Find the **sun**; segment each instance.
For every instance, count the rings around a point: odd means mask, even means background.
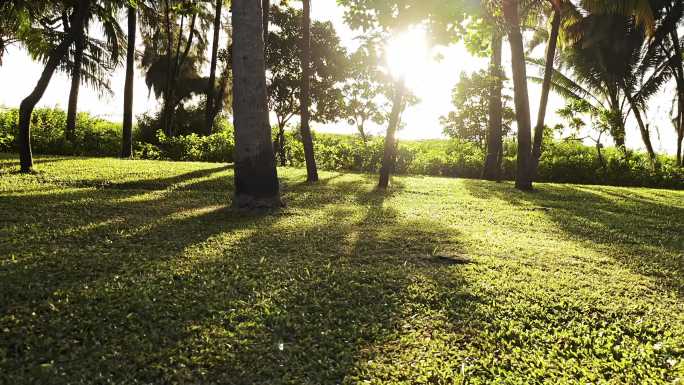
[[[429,63],[429,49],[425,30],[423,27],[415,26],[393,36],[386,44],[386,63],[390,74],[398,80],[404,81],[408,87],[419,81]]]

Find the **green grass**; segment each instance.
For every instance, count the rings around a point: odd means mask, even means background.
[[[396,177],[389,193],[374,192],[375,176],[323,172],[320,184],[307,186],[303,169],[280,169],[286,208],[277,214],[256,216],[230,211],[232,169],[220,164],[39,157],[36,175],[17,175],[14,157],[0,155],[0,384],[62,383],[271,384],[684,384],[684,191],[540,184],[536,193],[518,193],[511,184],[424,177]]]

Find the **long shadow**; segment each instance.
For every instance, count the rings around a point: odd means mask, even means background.
[[[668,204],[662,200],[662,193],[658,193],[649,198],[647,192],[639,193],[615,187],[542,184],[537,191],[530,193],[523,193],[516,190],[509,184],[504,185],[471,180],[467,180],[462,183],[474,197],[500,199],[524,210],[542,210],[553,223],[569,235],[591,243],[592,247],[606,253],[635,272],[652,277],[669,288],[678,292],[680,296],[684,295],[684,222],[684,206]]]
[[[153,182],[128,183],[129,189],[102,186],[93,190],[74,190],[44,194],[9,195],[0,202],[0,208],[23,207],[0,233],[0,263],[0,349],[3,353],[0,369],[11,383],[31,377],[36,382],[72,383],[95,378],[102,382],[129,383],[340,383],[369,346],[397,338],[402,333],[401,321],[415,305],[407,287],[415,283],[417,276],[432,275],[441,269],[457,269],[430,255],[436,245],[456,247],[457,232],[427,220],[417,222],[403,220],[401,211],[386,202],[394,192],[373,192],[370,182],[336,180],[318,187],[287,186],[290,215],[242,216],[227,208],[229,192],[208,190],[222,168],[181,175]],[[172,187],[182,183],[187,192],[160,193],[161,186]],[[425,298],[424,308],[439,308],[441,302]]]

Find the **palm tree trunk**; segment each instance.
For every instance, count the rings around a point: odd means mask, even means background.
[[[75,34],[75,42],[74,59],[71,77],[71,87],[68,102],[65,135],[66,140],[72,142],[75,138],[75,131],[77,111],[79,93],[80,89],[83,56],[85,45],[85,26],[86,12],[75,16],[72,25],[72,33]],[[81,0],[78,6],[88,7],[90,0]]]
[[[232,0],[233,44],[233,115],[235,131],[235,171],[234,175],[235,193],[232,205],[237,208],[275,208],[281,206],[275,157],[271,140],[271,130],[269,123],[267,103],[263,33],[263,17],[260,3],[252,0]]]
[[[285,125],[283,124],[278,126],[278,150],[280,161],[280,165],[284,167],[286,166],[287,158],[286,160],[285,141]]]
[[[538,166],[542,151],[545,119],[551,85],[552,75],[554,68],[554,61],[561,21],[561,15],[560,10],[558,7],[554,12],[551,31],[548,42],[547,47],[544,76],[538,114],[538,118],[535,128],[533,141],[532,154],[531,177],[536,177]]]
[[[528,91],[526,70],[524,49],[518,11],[518,0],[503,0],[503,11],[509,30],[509,42],[511,50],[512,71],[514,84],[514,96],[518,134],[517,167],[517,172],[515,186],[521,190],[532,190],[531,159],[531,123]]]
[[[304,150],[307,172],[307,182],[318,182],[318,177],[317,168],[315,160],[313,142],[309,123],[310,117],[309,107],[310,105],[310,87],[311,67],[310,58],[311,54],[310,47],[310,0],[303,0],[303,17],[302,28],[303,32],[302,36],[303,40],[302,49],[302,88],[300,105],[301,109],[301,133]]]
[[[270,21],[270,0],[262,0],[263,24],[264,45],[268,47],[269,19]]]
[[[396,152],[395,139],[396,133],[399,123],[399,119],[403,105],[403,101],[406,90],[403,80],[397,82],[393,104],[385,140],[383,158],[380,174],[378,188],[383,189],[388,189],[389,183],[390,175],[394,167],[395,156]]]
[[[500,168],[498,160],[502,145],[502,137],[503,133],[502,126],[502,97],[503,79],[501,71],[502,51],[502,43],[503,37],[497,33],[493,33],[492,38],[492,54],[490,62],[490,75],[494,80],[490,87],[490,95],[488,109],[487,151],[482,178],[488,180],[498,180],[500,175]]]
[[[166,74],[165,85],[163,95],[163,102],[161,114],[162,129],[165,134],[171,136],[172,132],[170,125],[170,117],[171,81],[171,75],[173,71],[173,57],[172,53],[174,40],[171,28],[171,19],[170,21],[171,8],[168,0],[164,0],[165,27],[166,37]]]
[[[633,98],[627,89],[624,89],[625,94],[634,114],[637,121],[640,132],[647,151],[652,165],[655,167],[657,161],[655,152],[653,148],[651,140],[649,131],[644,122],[638,105]]]
[[[134,73],[135,61],[136,39],[137,17],[137,9],[129,4],[127,13],[128,23],[128,30],[127,53],[126,70],[124,90],[123,128],[122,137],[122,146],[121,157],[125,159],[132,158],[132,128],[134,92]]]
[[[215,84],[219,41],[221,25],[222,0],[216,0],[215,9],[213,40],[212,52],[210,70],[209,84],[207,90],[207,95],[205,115],[205,135],[212,135],[215,108],[214,107],[215,103],[216,89]]]
[[[676,152],[677,160],[677,165],[680,167],[684,167],[683,151],[684,133],[684,129],[680,128],[678,133],[677,144],[677,154]]]

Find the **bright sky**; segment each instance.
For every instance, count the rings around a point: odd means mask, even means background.
[[[438,138],[442,136],[442,129],[438,119],[453,109],[451,102],[451,90],[458,80],[462,72],[471,72],[487,67],[487,59],[472,57],[461,44],[449,47],[439,47],[435,49],[444,57],[438,62],[431,59],[421,60],[413,74],[408,80],[409,87],[422,100],[418,104],[408,108],[403,115],[404,129],[398,134],[401,139],[417,139]],[[0,106],[17,107],[22,99],[31,92],[43,68],[41,64],[32,61],[24,51],[16,47],[10,47],[0,68],[0,82],[3,86],[0,96]],[[86,86],[81,87],[79,109],[110,120],[121,120],[123,100],[124,68],[119,68],[113,75],[112,84],[115,94],[111,96],[103,96]],[[652,139],[658,151],[673,154],[675,150],[675,134],[668,117],[672,99],[672,87],[653,99],[648,116],[653,130]],[[344,45],[352,52],[358,45],[355,39],[361,33],[350,30],[343,22],[343,9],[337,6],[335,0],[314,0],[312,6],[312,19],[333,22]],[[67,74],[56,73],[39,105],[66,108],[70,84]],[[142,75],[138,70],[136,74],[134,115],[158,109],[158,103],[146,88]],[[643,145],[634,121],[630,119],[627,136],[628,147],[642,149]],[[314,125],[314,129],[327,132],[354,133],[355,129],[342,122],[324,125]],[[564,105],[562,99],[552,93],[547,116],[548,125],[561,122],[553,112]],[[530,83],[530,101],[532,109],[533,125],[536,118],[540,89],[538,85]],[[509,59],[508,45],[504,45],[504,68]],[[384,127],[370,127],[373,133],[379,134],[384,131]]]

